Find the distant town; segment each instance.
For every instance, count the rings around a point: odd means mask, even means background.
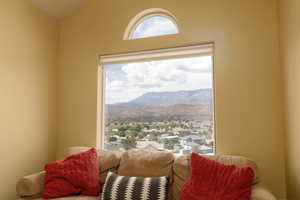
[[[213,154],[215,149],[214,136],[212,89],[198,89],[198,90],[167,92],[154,92],[146,93],[139,97],[129,102],[106,105],[105,140],[105,149],[113,151],[125,151],[131,149],[145,149],[157,151],[168,151],[180,155],[185,155],[194,152],[205,154]]]
[[[190,152],[195,152],[203,154],[214,154],[213,120],[209,120],[201,121],[182,119],[174,117],[145,117],[143,118],[132,118],[108,120],[106,126],[105,149],[113,151],[125,151],[131,149],[143,149],[157,151],[168,151],[178,155],[184,155],[192,153]]]

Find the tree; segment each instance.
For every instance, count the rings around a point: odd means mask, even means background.
[[[109,138],[109,142],[113,142],[117,141],[117,138],[112,136],[110,137]]]
[[[171,139],[165,139],[162,141],[164,145],[165,150],[166,149],[173,150],[175,145],[178,145],[179,143],[179,141],[174,139],[169,140]]]
[[[127,136],[125,140],[124,138],[121,142],[121,145],[122,143],[124,149],[127,150],[134,148],[136,148],[137,142],[136,144],[136,139],[134,137],[128,136]]]
[[[136,136],[140,139],[142,139],[146,137],[146,133],[141,131],[142,132],[138,132],[138,136]]]
[[[135,128],[136,133],[137,132],[141,132],[142,130],[142,128],[140,124],[138,124]]]
[[[164,148],[169,150],[173,150],[174,148],[174,143],[167,141],[165,141],[164,144]]]
[[[136,131],[132,130],[129,130],[125,131],[125,136],[128,137],[129,136],[130,137],[134,137],[134,138],[138,136],[138,133]]]

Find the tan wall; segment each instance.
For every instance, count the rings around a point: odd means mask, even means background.
[[[0,148],[0,160],[1,172],[0,185],[1,189],[0,196],[0,200],[11,200],[16,199],[15,188],[15,184],[18,178],[42,169],[44,163],[53,159],[55,150],[54,141],[53,119],[54,115],[54,74],[57,45],[57,26],[55,21],[39,11],[31,5],[29,1],[11,0],[1,0],[0,13],[0,111],[0,139],[1,143]]]
[[[300,49],[300,0],[280,0],[280,19],[281,41],[282,67],[283,67],[285,91],[286,126],[287,156],[286,154],[287,162],[287,188],[289,200],[296,200],[300,199],[300,161],[299,157],[300,151],[300,133],[299,135],[300,125],[299,121],[300,117],[300,55],[299,57]]]
[[[243,155],[255,159],[260,166],[262,181],[267,184],[278,197],[284,198],[286,193],[285,180],[284,145],[281,73],[279,62],[277,0],[252,0],[248,1],[232,0],[221,1],[217,0],[191,0],[187,1],[161,0],[132,0],[128,1],[120,0],[101,1],[97,0],[90,0],[73,15],[62,20],[60,25],[61,31],[59,81],[59,124],[58,157],[62,156],[66,147],[76,145],[91,146],[96,144],[97,79],[97,55],[105,54],[193,44],[210,41],[215,41],[216,46],[215,67],[216,91],[217,143],[217,153]],[[182,32],[177,35],[127,41],[122,40],[124,30],[131,18],[142,10],[155,7],[165,8],[173,13],[178,19]]]

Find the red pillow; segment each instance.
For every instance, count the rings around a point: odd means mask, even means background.
[[[249,200],[251,193],[251,185],[255,175],[253,169],[250,167],[245,167],[241,168],[233,165],[227,165],[207,158],[192,152],[191,157],[191,175],[185,183],[182,190],[180,200],[244,200]]]
[[[80,194],[94,196],[98,196],[100,191],[99,176],[99,163],[97,157],[97,151],[93,148],[89,150],[75,155],[68,156],[65,160],[48,163],[45,167],[46,174],[45,177],[45,181],[43,197],[48,199],[49,198],[54,198],[67,196],[71,195]]]

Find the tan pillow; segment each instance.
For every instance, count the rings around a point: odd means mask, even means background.
[[[157,152],[142,150],[131,150],[122,154],[120,164],[120,166],[118,170],[118,174],[125,176],[149,177],[170,176],[172,175],[172,165],[174,161],[174,157],[172,153],[166,152]]]
[[[20,178],[18,182],[17,181],[16,191],[19,197],[27,197],[37,195],[43,193],[44,181],[45,172],[43,171],[31,175]]]
[[[179,199],[181,190],[186,180],[190,175],[189,158],[189,156],[180,156],[175,159],[173,167],[173,183],[171,187],[172,189],[172,195],[174,199],[175,200]]]
[[[174,162],[174,157],[172,153],[166,152],[158,152],[142,150],[129,150],[131,151],[124,152],[121,157],[120,165],[117,173],[124,176],[149,177],[169,176],[169,184],[172,185],[173,179],[172,171],[172,167]],[[169,186],[168,199],[172,199],[172,188]]]
[[[97,150],[99,162],[100,162],[100,174],[101,184],[104,184],[106,177],[109,171],[115,172],[116,173],[119,166],[120,165],[121,153],[117,152],[113,152],[102,150]]]

